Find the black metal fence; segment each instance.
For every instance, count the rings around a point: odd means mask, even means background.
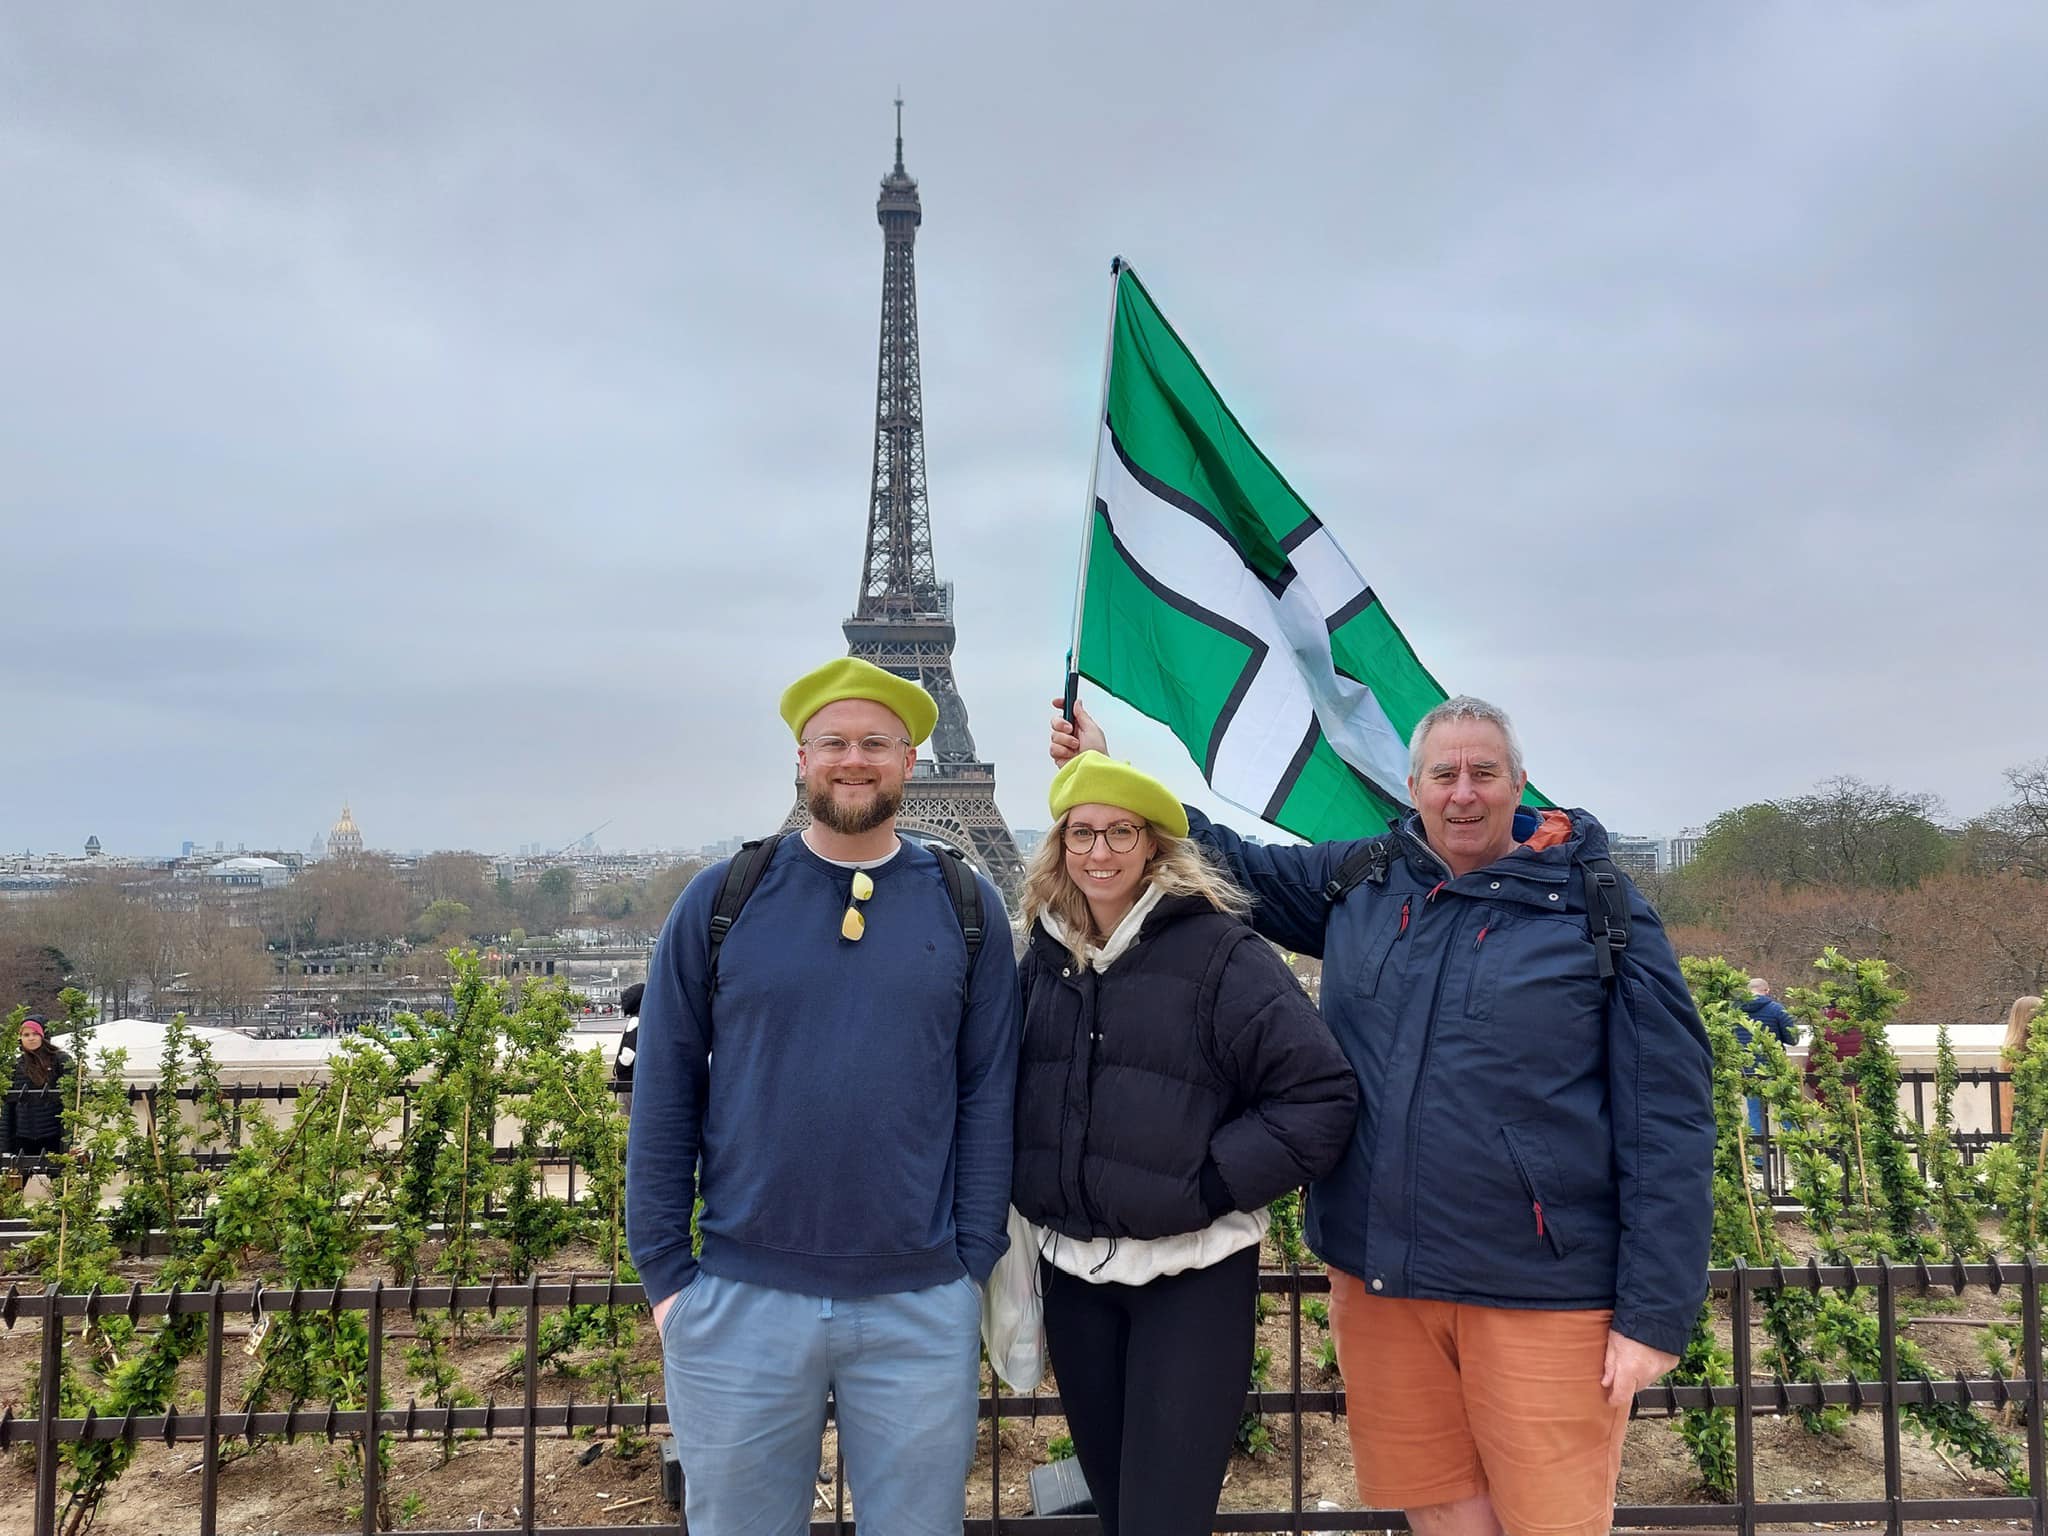
[[[328,1290],[222,1290],[67,1294],[10,1287],[0,1298],[0,1325],[40,1327],[35,1415],[0,1414],[0,1450],[28,1445],[35,1463],[34,1536],[55,1536],[59,1511],[59,1447],[69,1443],[122,1439],[201,1447],[198,1536],[214,1536],[219,1522],[222,1445],[263,1436],[433,1437],[465,1432],[519,1437],[522,1451],[519,1530],[573,1536],[630,1529],[625,1525],[546,1527],[536,1525],[536,1453],[541,1438],[653,1428],[667,1422],[661,1401],[541,1402],[536,1361],[542,1314],[553,1307],[640,1304],[639,1286],[596,1280],[534,1278],[457,1287],[368,1285]],[[2048,1536],[2048,1443],[2036,1404],[2042,1395],[2041,1283],[2048,1262],[1743,1266],[1710,1272],[1710,1285],[1725,1300],[1732,1331],[1735,1384],[1716,1387],[1658,1385],[1637,1394],[1636,1417],[1668,1417],[1706,1407],[1732,1410],[1736,1454],[1734,1502],[1622,1506],[1616,1520],[1622,1528],[1753,1533],[1763,1526],[1797,1522],[1851,1522],[1899,1536],[1915,1521],[1994,1522]],[[359,1313],[365,1317],[370,1345],[363,1401],[384,1404],[387,1327],[394,1312],[509,1308],[523,1311],[526,1367],[517,1404],[454,1408],[301,1404],[280,1412],[224,1404],[223,1350],[230,1323],[268,1314]],[[60,1362],[75,1320],[120,1316],[141,1321],[191,1313],[207,1318],[202,1411],[64,1418],[55,1408]],[[2029,1495],[1906,1497],[1900,1445],[1905,1410],[1927,1402],[2023,1406]],[[1810,1383],[1758,1378],[1752,1340],[1758,1297],[1786,1289],[1872,1292],[1884,1355],[1881,1378]],[[1882,1416],[1881,1494],[1870,1498],[1770,1500],[1757,1496],[1755,1429],[1758,1419],[1824,1406]],[[1289,1269],[1262,1273],[1261,1291],[1283,1299],[1290,1338],[1288,1387],[1248,1394],[1247,1409],[1288,1419],[1291,1501],[1282,1509],[1219,1512],[1213,1528],[1226,1532],[1355,1531],[1406,1527],[1399,1510],[1304,1508],[1303,1418],[1344,1412],[1345,1392],[1303,1386],[1303,1299],[1329,1290],[1325,1274]],[[2020,1295],[2021,1374],[1902,1379],[1897,1362],[1900,1293],[1945,1294],[2009,1288]],[[965,1536],[1000,1536],[1005,1526],[1056,1536],[1083,1536],[1098,1529],[1093,1516],[1037,1518],[1003,1506],[1002,1437],[990,1433],[989,1515],[968,1519]],[[983,1421],[1060,1415],[1058,1396],[989,1391],[980,1402]],[[377,1455],[363,1456],[362,1533],[376,1532],[382,1469]],[[841,1476],[832,1518],[812,1522],[814,1536],[851,1531]]]
[[[1972,1164],[1988,1149],[2011,1139],[2004,1129],[2010,1101],[2011,1074],[2003,1070],[1975,1068],[1958,1071],[1958,1085],[1986,1087],[1989,1106],[1988,1123],[1981,1128],[1952,1130],[1951,1141],[1966,1166]],[[1752,1154],[1761,1164],[1764,1192],[1774,1206],[1796,1204],[1783,1147],[1775,1137],[1767,1115],[1763,1130],[1753,1136]],[[1927,1130],[1934,1107],[1936,1072],[1926,1069],[1901,1070],[1902,1109],[1910,1125]],[[1925,1174],[1924,1159],[1916,1147],[1915,1160]],[[1844,1163],[1844,1177],[1854,1177],[1855,1170]]]

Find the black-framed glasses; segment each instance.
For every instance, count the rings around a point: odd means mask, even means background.
[[[1137,846],[1142,828],[1129,822],[1119,822],[1107,828],[1097,829],[1071,823],[1066,826],[1063,833],[1064,845],[1069,852],[1076,855],[1087,855],[1093,850],[1099,837],[1106,841],[1110,850],[1116,853],[1128,853]]]
[[[810,755],[823,762],[837,762],[855,754],[865,761],[885,761],[899,751],[913,745],[908,739],[884,734],[874,734],[853,740],[835,735],[823,735],[807,739],[801,743]]]
[[[866,921],[858,904],[872,898],[874,886],[871,876],[864,870],[856,870],[853,874],[849,903],[842,919],[841,936],[848,941],[857,942],[864,936]]]

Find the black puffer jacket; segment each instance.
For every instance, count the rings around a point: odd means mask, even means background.
[[[69,1054],[51,1047],[55,1062],[47,1087],[34,1087],[19,1059],[15,1065],[12,1087],[0,1104],[0,1155],[14,1153],[23,1142],[46,1143],[63,1137],[62,1110],[71,1073],[76,1065]]]
[[[1354,1073],[1312,1004],[1275,952],[1246,926],[1195,897],[1167,897],[1145,919],[1138,941],[1102,972],[1075,966],[1065,946],[1036,924],[1020,968],[1024,1021],[1018,1080],[1012,1201],[1024,1217],[1072,1237],[1156,1238],[1200,1230],[1229,1210],[1251,1210],[1330,1171],[1351,1139],[1359,1095]]]

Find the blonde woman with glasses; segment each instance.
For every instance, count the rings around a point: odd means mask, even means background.
[[[1252,1364],[1259,1252],[1268,1202],[1332,1169],[1353,1133],[1357,1080],[1309,999],[1277,953],[1242,922],[1247,900],[1189,840],[1183,806],[1160,782],[1092,751],[1080,754],[1056,776],[1048,805],[1057,822],[1030,863],[1020,914],[1029,939],[1019,970],[1025,1020],[1018,1078],[1013,1203],[1039,1229],[1046,1343],[1076,1450],[1107,1536],[1188,1536],[1210,1530]]]

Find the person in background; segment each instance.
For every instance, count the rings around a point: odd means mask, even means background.
[[[620,1010],[627,1019],[615,1059],[615,1079],[621,1086],[630,1087],[633,1074],[633,1066],[637,1053],[640,1008],[645,991],[645,983],[635,983],[625,989],[620,998]]]
[[[62,1110],[65,1086],[74,1068],[73,1058],[49,1042],[46,1021],[41,1014],[31,1013],[19,1025],[19,1048],[11,1085],[0,1108],[0,1155],[41,1156],[66,1150]]]
[[[2010,1074],[2024,1056],[2030,1042],[2030,1028],[2033,1020],[2043,1010],[2043,997],[2026,994],[2016,999],[2009,1010],[2006,1032],[2001,1051],[2001,1065]],[[2012,1132],[2015,1106],[2013,1094],[2009,1086],[2002,1098],[1999,1114],[1999,1132],[2010,1137]]]
[[[1331,1171],[1349,1144],[1357,1115],[1358,1087],[1349,1063],[1285,962],[1242,921],[1251,901],[1189,839],[1186,811],[1166,786],[1126,764],[1084,751],[1055,776],[1048,805],[1056,821],[1027,868],[1020,919],[1029,937],[1019,971],[1024,1017],[1017,1094],[1012,1204],[1037,1228],[1046,1340],[1072,1438],[1106,1536],[1195,1536],[1211,1530],[1253,1359],[1259,1252],[1270,1201]]]
[[[1848,1021],[1848,1015],[1838,1007],[1830,1006],[1824,1010],[1818,1034],[1833,1050],[1843,1070],[1844,1080],[1852,1094],[1856,1092],[1857,1080],[1855,1065],[1863,1047],[1863,1033],[1859,1025]],[[1812,1053],[1812,1041],[1809,1050],[1805,1070],[1805,1088],[1808,1098],[1817,1097],[1817,1066]]]
[[[1751,1024],[1760,1025],[1786,1047],[1796,1045],[1798,1038],[1798,1026],[1790,1013],[1772,996],[1770,983],[1763,977],[1752,977],[1748,983],[1752,997],[1742,1005],[1742,1012]],[[1759,1069],[1749,1050],[1752,1032],[1748,1025],[1736,1022],[1734,1029],[1738,1043],[1743,1049],[1742,1074],[1746,1080],[1759,1076]],[[1751,1137],[1762,1136],[1764,1129],[1764,1103],[1759,1095],[1750,1092],[1747,1096],[1748,1128]]]

